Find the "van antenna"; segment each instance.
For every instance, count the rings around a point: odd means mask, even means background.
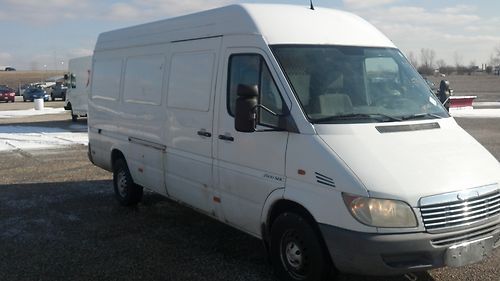
[[[314,1],[310,0],[310,8],[311,10],[315,10],[313,3],[313,2]]]

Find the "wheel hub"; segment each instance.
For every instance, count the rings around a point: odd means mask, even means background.
[[[285,253],[287,261],[291,267],[297,270],[301,269],[303,265],[303,258],[302,251],[297,243],[293,241],[289,241],[286,246]]]
[[[126,197],[127,193],[127,183],[126,176],[124,171],[120,171],[117,176],[117,188],[120,195],[120,196],[125,197]]]

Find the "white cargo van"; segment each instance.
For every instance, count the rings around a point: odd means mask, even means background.
[[[65,107],[66,110],[71,110],[71,114],[73,122],[77,121],[78,117],[83,117],[87,116],[88,106],[88,98],[90,90],[91,69],[92,61],[92,56],[87,56],[83,57],[77,58],[70,60],[68,65],[69,71],[65,78],[68,85],[68,89],[66,94]]]
[[[104,33],[99,36],[94,53],[91,97],[89,101],[89,158],[96,165],[113,172],[115,194],[122,205],[132,205],[140,202],[144,187],[157,192],[261,239],[265,242],[278,275],[285,280],[321,280],[334,270],[364,274],[396,274],[447,266],[460,266],[481,261],[500,245],[500,166],[498,161],[451,118],[424,81],[394,44],[374,27],[355,15],[335,10],[282,5],[234,5],[205,12]]]

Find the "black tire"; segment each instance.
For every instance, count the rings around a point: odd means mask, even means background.
[[[143,192],[143,188],[140,186],[134,183],[131,175],[125,160],[121,158],[114,162],[113,169],[113,184],[115,195],[120,204],[124,206],[133,206],[138,204],[142,200]]]
[[[295,213],[287,212],[277,217],[272,226],[271,232],[270,257],[272,263],[276,274],[281,280],[292,281],[322,281],[327,279],[333,271],[333,265],[323,249],[320,238],[311,225],[305,218]]]
[[[71,110],[72,123],[73,122],[77,122],[78,118],[78,115],[73,114],[73,110]]]

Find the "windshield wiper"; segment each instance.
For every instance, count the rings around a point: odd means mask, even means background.
[[[373,113],[375,114],[357,113],[353,113],[355,114],[351,114],[337,115],[332,116],[316,119],[312,119],[313,123],[324,123],[332,121],[346,120],[361,119],[373,119],[380,122],[385,122],[402,121],[402,119],[387,115],[383,114]]]
[[[419,113],[417,114],[409,115],[401,117],[402,120],[407,120],[420,119],[426,117],[432,117],[438,119],[444,118],[441,116],[436,114],[430,113]]]

